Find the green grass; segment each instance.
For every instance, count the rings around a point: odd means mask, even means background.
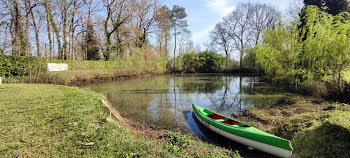
[[[145,74],[152,74],[143,70],[131,69],[102,69],[100,70],[72,70],[57,72],[46,72],[40,75],[38,79],[37,80],[37,76],[33,76],[31,80],[31,82],[29,82],[29,77],[27,76],[14,77],[4,78],[4,83],[37,83],[43,83],[63,85],[78,85],[82,83],[87,83],[92,82],[96,80],[109,80],[123,78],[130,78],[138,76],[141,76]]]
[[[55,63],[65,63],[69,65],[69,70],[102,70],[115,69],[118,67],[118,63],[115,61],[99,61],[75,60],[51,60],[48,62]]]
[[[270,107],[253,107],[248,109],[243,116],[243,119],[250,124],[283,138],[290,140],[294,149],[292,157],[350,157],[350,105],[325,102],[316,98],[307,98],[299,96],[301,97],[291,97],[286,100],[285,99]]]
[[[296,157],[350,157],[350,111],[336,110],[329,111],[322,111],[302,114],[297,116],[293,117],[286,121],[284,125],[276,129],[277,135],[290,139],[292,143],[295,150],[293,156]]]
[[[115,120],[113,124],[106,121],[109,114],[101,105],[100,100],[103,96],[89,90],[70,87],[53,85],[11,84],[0,85],[0,153],[1,157],[15,157],[19,156],[24,157],[197,157],[226,157],[235,156],[234,152],[211,145],[191,140],[187,137],[176,134],[172,134],[163,141],[150,140],[144,135]],[[175,140],[181,140],[179,143],[185,142],[187,146],[171,143]],[[181,147],[181,151],[176,149]]]

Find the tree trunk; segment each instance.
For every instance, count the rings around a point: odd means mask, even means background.
[[[244,68],[243,67],[243,63],[244,49],[244,44],[242,40],[241,39],[241,44],[240,57],[240,69]]]
[[[39,34],[36,23],[34,15],[32,10],[30,10],[30,12],[32,20],[34,32],[35,33],[36,45],[37,50],[36,50],[38,58],[39,57],[41,57],[40,48],[39,38]],[[28,0],[29,5],[30,4],[30,0]]]
[[[11,10],[11,22],[12,26],[10,27],[12,34],[11,32],[12,44],[12,55],[20,55],[18,48],[18,40],[20,29],[20,18],[19,11],[18,2],[19,1],[15,0],[13,2],[13,8]]]
[[[168,36],[166,32],[165,39],[165,44],[164,48],[165,50],[165,55],[167,58],[168,60]]]
[[[174,36],[174,63],[173,66],[175,71],[176,65],[176,48],[177,42],[176,44],[177,40],[177,36],[176,38],[177,33],[176,26],[174,28],[175,31]]]
[[[59,34],[59,30],[58,29],[55,21],[52,14],[51,15],[51,10],[49,6],[48,5],[47,0],[44,0],[46,12],[47,12],[47,16],[49,17],[49,20],[53,28],[54,32],[56,35],[57,44],[58,50],[58,58],[61,59],[62,59],[62,51],[60,38]]]
[[[52,45],[51,34],[50,25],[49,18],[48,14],[46,14],[46,18],[47,28],[47,32],[49,43],[49,51],[50,59],[52,59]]]
[[[22,43],[24,48],[25,48],[25,56],[31,56],[31,53],[29,51],[29,42],[28,44],[29,40],[29,12],[31,12],[30,9],[30,2],[29,0],[25,0],[24,5],[25,3],[25,23],[24,38]]]
[[[67,13],[68,15],[67,10],[69,9],[65,8],[64,7],[64,11],[63,24],[63,28],[62,26],[63,32],[63,59],[66,60],[67,60],[68,53],[67,46],[67,17],[68,17]]]
[[[71,44],[71,59],[74,60],[75,60],[76,56],[75,57],[74,46],[74,35],[75,29],[74,22],[75,14],[76,0],[73,5],[74,5],[73,7],[74,9],[72,13],[71,24],[71,30],[70,28],[71,32],[71,38],[70,36],[71,40],[70,38]]]

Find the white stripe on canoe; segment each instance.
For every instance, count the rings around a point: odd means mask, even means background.
[[[289,157],[292,155],[292,151],[287,150],[270,145],[259,142],[245,138],[238,136],[235,135],[222,130],[211,125],[203,120],[199,117],[198,117],[196,113],[194,112],[195,115],[198,120],[205,126],[215,132],[221,135],[234,141],[238,142],[247,146],[252,147],[259,150],[276,156],[281,157]]]

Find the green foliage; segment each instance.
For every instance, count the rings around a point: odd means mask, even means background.
[[[349,157],[350,153],[348,149],[350,148],[350,124],[348,120],[350,119],[350,112],[347,110],[341,110],[336,108],[330,112],[326,111],[322,111],[302,114],[296,116],[289,119],[280,127],[276,128],[276,134],[284,138],[290,139],[292,143],[295,150],[293,155],[296,157]]]
[[[166,70],[167,58],[157,53],[152,53],[149,51],[145,50],[141,48],[138,48],[133,50],[132,55],[124,57],[124,58],[117,59],[115,62],[117,63],[117,68],[122,69],[135,69],[160,74],[165,72]]]
[[[199,68],[198,67],[198,72],[218,72],[223,70],[225,65],[226,65],[227,60],[226,59],[223,55],[220,55],[215,52],[214,52],[205,51],[198,54],[199,60],[201,64]]]
[[[184,72],[188,73],[192,73],[196,72],[198,68],[199,68],[201,64],[200,65],[199,57],[197,56],[193,53],[188,53],[184,54],[182,58],[183,64],[183,68]]]
[[[69,71],[70,70],[107,70],[116,69],[117,67],[117,62],[113,61],[95,61],[77,60],[49,60],[50,63],[64,63],[68,64]]]
[[[191,138],[189,136],[183,135],[179,133],[175,132],[166,132],[164,135],[165,138],[168,138],[169,142],[174,146],[177,146],[182,149],[187,147],[191,145],[191,140],[190,142]]]
[[[350,82],[350,71],[348,70],[349,71],[345,71],[344,75],[344,79],[348,82]]]
[[[166,57],[163,56],[157,53],[156,54],[152,54],[148,57],[147,57],[142,49],[137,49],[133,50],[132,55],[122,58],[114,60],[108,61],[91,61],[69,60],[50,60],[50,62],[57,63],[67,63],[69,66],[69,70],[109,70],[113,71],[113,69],[136,69],[140,71],[146,71],[154,73],[158,73],[160,74],[165,72],[166,70],[166,65],[167,61]]]
[[[98,40],[95,34],[95,32],[93,28],[93,23],[92,25],[91,19],[89,19],[87,25],[86,31],[86,35],[84,41],[83,47],[82,49],[86,52],[87,60],[100,60],[101,58],[99,54],[100,48]]]
[[[246,54],[243,59],[243,64],[245,68],[254,69],[256,69],[256,50],[257,52],[256,48],[249,48],[251,49],[247,49]]]
[[[218,54],[214,52],[205,51],[198,54],[195,54],[191,52],[185,53],[180,56],[179,55],[176,59],[177,66],[175,70],[177,72],[193,73],[196,72],[207,73],[218,72],[222,72],[226,70],[228,65],[229,59],[228,59],[222,55]]]
[[[311,6],[304,10],[304,17],[305,25],[301,30],[302,35],[305,39],[303,42],[303,48],[304,48],[300,64],[300,67],[305,70],[307,77],[316,80],[321,80],[325,81],[332,80],[338,87],[341,91],[341,86],[343,79],[343,72],[349,67],[350,63],[350,18],[350,14],[345,12],[334,16],[324,13],[315,7]]]
[[[269,29],[265,31],[264,38],[264,43],[257,48],[257,53],[256,57],[257,62],[265,71],[266,77],[277,82],[281,82],[296,86],[306,82],[314,81],[333,82],[339,90],[342,90],[343,80],[343,74],[350,64],[350,13],[343,13],[333,16],[321,11],[315,6],[309,6],[302,10],[301,18],[302,26],[299,30],[297,27],[290,27],[281,25],[276,29]]]
[[[350,4],[348,0],[304,0],[304,4],[308,6],[309,5],[314,5],[330,14],[335,15],[336,15],[342,12],[349,12],[350,10]]]
[[[45,59],[40,59],[36,57],[26,57],[14,56],[0,55],[0,76],[5,77],[15,77],[26,76],[30,74],[30,73],[35,74],[39,72],[45,72],[47,67],[46,66],[47,64]]]
[[[301,45],[298,41],[298,34],[295,28],[290,29],[281,25],[276,29],[266,29],[264,36],[264,44],[258,46],[256,52],[256,60],[257,64],[261,66],[265,71],[265,77],[272,80],[276,82],[286,82],[290,84],[295,83],[294,77],[297,73],[297,69],[296,69],[295,65],[298,61],[298,56],[301,50]]]

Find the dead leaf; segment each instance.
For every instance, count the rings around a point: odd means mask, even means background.
[[[26,141],[22,139],[19,141],[22,143],[26,143]]]
[[[7,130],[4,130],[0,133],[2,134],[6,134],[7,132]]]
[[[134,144],[134,141],[133,141],[129,144]]]
[[[87,146],[95,145],[94,144],[94,142],[90,142],[88,143],[84,144]]]

